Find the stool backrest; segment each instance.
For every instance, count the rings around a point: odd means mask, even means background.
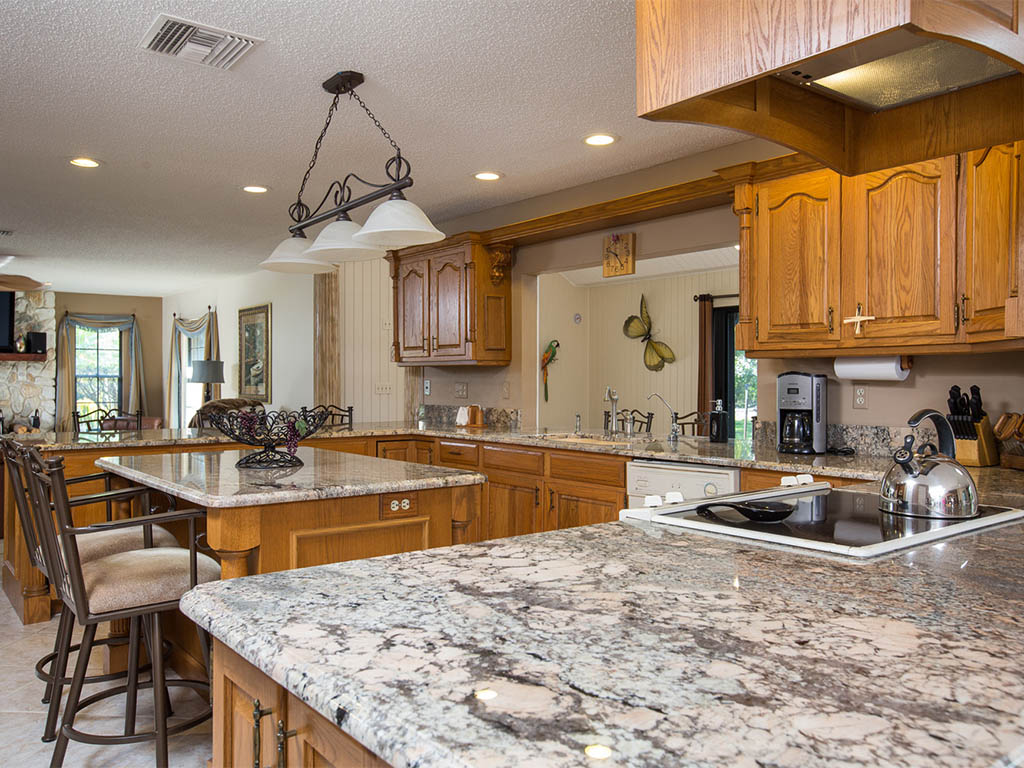
[[[22,448],[10,438],[2,438],[2,448],[3,458],[13,494],[20,524],[31,564],[47,576],[47,571],[28,495]],[[7,546],[14,547],[14,542],[9,542]]]

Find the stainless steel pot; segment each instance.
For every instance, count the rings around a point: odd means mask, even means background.
[[[914,427],[926,418],[931,418],[938,432],[939,448],[927,442],[916,454],[913,448],[914,438],[912,434],[906,438],[904,446],[894,453],[894,463],[882,481],[879,504],[881,512],[897,515],[936,519],[969,519],[978,515],[978,496],[976,486],[970,474],[955,458],[955,443],[950,425],[940,413],[932,409],[925,409],[915,413],[907,423]]]

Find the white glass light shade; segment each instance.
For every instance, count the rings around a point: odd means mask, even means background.
[[[353,240],[353,235],[361,229],[359,224],[349,219],[339,219],[327,225],[320,233],[314,242],[305,252],[306,256],[328,263],[337,264],[383,258],[387,252],[383,249],[371,247]]]
[[[270,257],[261,263],[261,268],[271,271],[286,273],[309,274],[325,273],[333,270],[333,266],[329,263],[315,259],[305,255],[308,245],[308,240],[304,237],[297,237],[293,236],[286,239],[275,248]]]
[[[412,202],[404,199],[389,199],[374,209],[359,232],[355,233],[351,239],[362,245],[388,249],[396,249],[435,242],[444,239],[445,235],[434,227],[424,212]]]

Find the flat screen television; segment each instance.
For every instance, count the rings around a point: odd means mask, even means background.
[[[15,351],[14,343],[15,333],[14,325],[15,313],[15,292],[0,292],[0,351],[5,352],[11,352]]]

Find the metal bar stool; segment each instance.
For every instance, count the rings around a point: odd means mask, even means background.
[[[49,578],[49,574],[32,512],[25,478],[27,477],[22,450],[14,441],[5,438],[0,441],[2,453],[31,564]],[[54,680],[53,666],[64,638],[69,638],[73,620],[71,611],[61,611],[53,651],[43,656],[35,665],[35,675],[46,684],[41,703],[50,704],[42,738],[45,743],[56,739],[56,722],[59,711],[60,695],[53,697]],[[80,556],[85,563],[110,554],[144,547],[146,536],[142,530],[134,531],[110,531],[99,534],[80,549]],[[110,520],[110,504],[114,501],[128,501],[139,497],[144,512],[148,510],[148,489],[140,486],[109,490],[109,476],[105,472],[67,480],[67,484],[106,479],[108,490],[104,492],[79,496],[69,499],[69,506],[73,508],[89,504],[107,502],[107,520]],[[157,547],[178,547],[178,542],[170,532],[159,526],[153,526],[151,533],[151,545]],[[106,682],[126,677],[127,671],[90,676],[85,680],[89,683]],[[124,642],[120,637],[109,637],[99,640],[96,644],[115,645]],[[79,644],[68,646],[66,653],[78,652]],[[71,683],[70,679],[63,677],[59,682],[60,687]]]
[[[209,694],[209,680],[166,680],[162,653],[151,652],[164,646],[160,612],[176,609],[181,596],[197,584],[220,579],[220,567],[213,559],[197,552],[195,521],[206,514],[201,510],[183,510],[75,527],[64,477],[63,457],[44,458],[34,449],[28,449],[24,454],[30,480],[31,509],[50,578],[67,611],[84,629],[80,648],[51,761],[51,768],[62,768],[69,740],[98,745],[125,744],[155,740],[157,768],[168,766],[167,736],[186,731],[211,717],[211,707],[172,728],[168,728],[168,687],[186,687]],[[129,666],[126,684],[106,689],[82,699],[82,691],[98,624],[117,619],[129,619]],[[152,529],[155,523],[188,521],[189,548],[147,548],[111,554],[89,562],[82,561],[79,548],[92,536],[115,530]],[[84,732],[74,727],[77,713],[94,703],[121,694],[127,695],[123,735],[102,735]],[[135,704],[139,689],[152,688],[154,699],[155,722],[153,730],[137,734]],[[68,660],[72,623],[68,621],[53,670],[54,680],[52,698],[59,700]],[[140,632],[145,634],[152,661],[152,680],[141,684],[138,679],[138,659]],[[209,669],[209,642],[204,632],[199,633],[205,663]]]

